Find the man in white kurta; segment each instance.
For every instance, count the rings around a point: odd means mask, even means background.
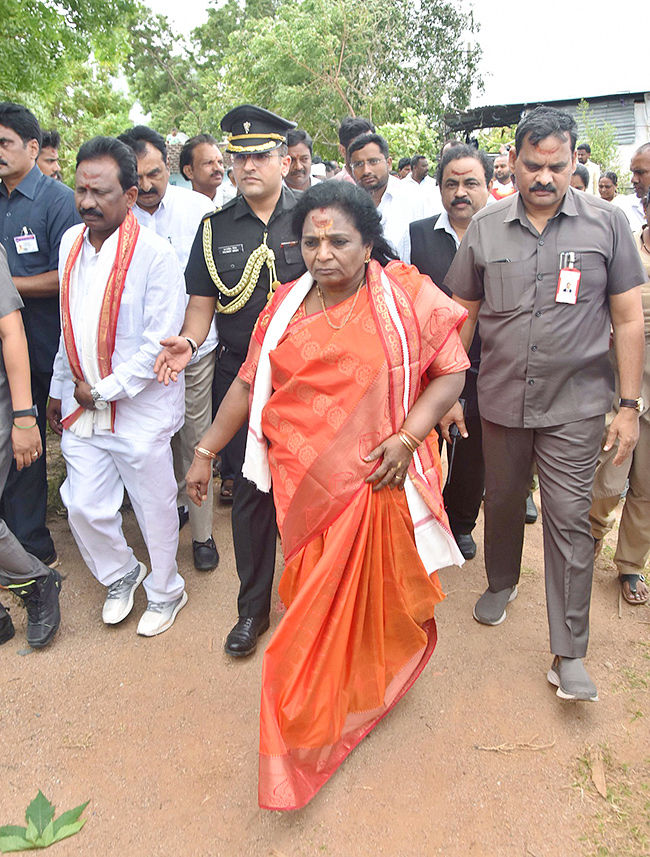
[[[149,637],[168,629],[187,599],[177,565],[178,520],[170,438],[183,422],[184,385],[163,386],[157,383],[152,369],[161,339],[179,331],[184,317],[185,295],[183,274],[173,246],[150,230],[139,227],[131,211],[138,190],[134,154],[118,140],[97,137],[82,146],[77,157],[76,204],[84,224],[68,229],[61,242],[59,273],[61,289],[63,331],[53,373],[48,410],[49,425],[62,436],[61,446],[68,470],[61,491],[71,529],[84,559],[99,582],[109,588],[102,615],[106,624],[117,624],[131,612],[135,588],[143,581],[149,604],[138,625],[138,633]],[[126,487],[151,558],[151,574],[136,558],[123,535],[120,511]],[[120,298],[113,301],[116,325],[105,324],[108,291],[115,263],[127,267]]]
[[[184,272],[196,234],[204,216],[213,212],[216,208],[206,195],[171,185],[164,140],[160,134],[145,126],[137,126],[118,138],[133,150],[137,160],[139,193],[133,212],[141,225],[154,231],[173,246]],[[213,485],[209,484],[207,501],[200,507],[189,502],[185,487],[185,475],[193,461],[195,448],[212,422],[212,392],[217,342],[216,324],[213,318],[209,334],[185,372],[185,422],[172,442],[175,473],[178,485],[177,503],[181,526],[189,519],[192,535],[193,560],[198,571],[211,571],[219,563],[219,554],[213,538]]]

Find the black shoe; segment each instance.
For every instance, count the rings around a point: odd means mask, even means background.
[[[0,645],[8,641],[14,637],[15,631],[11,618],[8,613],[3,611],[5,614],[0,616]]]
[[[476,544],[471,534],[459,534],[455,536],[456,542],[463,556],[466,560],[471,560],[476,556],[477,548]]]
[[[269,616],[262,617],[240,617],[226,639],[225,648],[226,653],[234,657],[243,657],[251,654],[256,650],[258,637],[266,631],[269,627]]]
[[[189,519],[189,511],[187,507],[177,507],[178,514],[179,520],[179,531],[188,523]]]
[[[537,521],[538,517],[538,511],[534,501],[532,491],[530,491],[527,497],[526,501],[526,505],[525,524],[533,524]]]
[[[192,541],[193,551],[193,556],[195,568],[200,571],[209,571],[215,569],[219,562],[219,554],[212,536],[210,536],[208,540],[204,542]]]
[[[51,641],[59,627],[60,621],[59,594],[62,578],[56,570],[51,570],[47,577],[40,577],[22,585],[13,585],[8,588],[24,602],[28,614],[27,642],[33,648],[39,648],[45,646]]]

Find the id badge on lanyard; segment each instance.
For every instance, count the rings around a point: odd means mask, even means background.
[[[555,299],[555,302],[576,305],[581,277],[581,272],[575,266],[576,254],[571,251],[560,253],[560,268]]]

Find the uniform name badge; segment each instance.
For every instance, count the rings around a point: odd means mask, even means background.
[[[560,268],[555,299],[555,302],[576,305],[581,277],[581,272],[575,268],[575,253],[572,252],[560,253]]]
[[[27,228],[25,226],[21,235],[13,237],[17,254],[21,255],[38,252],[39,250],[37,239],[33,233],[27,232]]]

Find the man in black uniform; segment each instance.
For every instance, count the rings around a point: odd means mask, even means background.
[[[221,121],[221,129],[229,135],[228,147],[240,195],[203,220],[196,237],[185,272],[187,290],[190,296],[181,336],[168,339],[155,367],[167,364],[175,371],[185,368],[205,338],[216,307],[219,338],[215,376],[219,396],[222,400],[245,358],[255,321],[278,283],[295,280],[306,271],[297,235],[292,232],[291,217],[298,196],[282,183],[290,165],[286,144],[286,133],[297,125],[254,105],[242,105],[231,110]],[[238,602],[238,621],[226,639],[225,651],[236,658],[253,653],[259,635],[268,629],[277,532],[272,493],[263,493],[241,475],[247,432],[245,425],[228,445],[237,466],[233,492],[232,526],[237,569],[241,584]]]
[[[473,215],[486,206],[494,170],[486,153],[466,145],[459,145],[445,151],[438,166],[437,179],[442,194],[443,214],[410,223],[410,261],[423,273],[428,275],[446,293],[451,295],[443,283],[456,251]],[[469,353],[471,368],[467,373],[465,387],[461,396],[467,404],[464,419],[462,410],[457,404],[449,416],[442,419],[440,427],[443,437],[449,442],[449,429],[453,416],[462,436],[455,453],[451,475],[443,494],[452,532],[464,557],[469,560],[475,558],[477,547],[471,534],[475,526],[484,491],[484,466],[482,450],[482,437],[476,387],[480,358],[480,341],[477,328]]]

